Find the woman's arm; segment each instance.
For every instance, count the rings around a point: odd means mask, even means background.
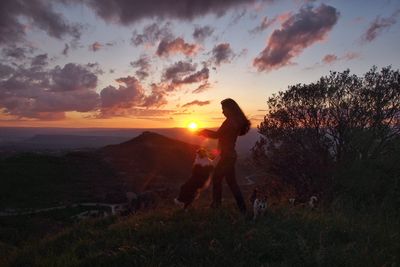
[[[217,131],[208,130],[208,129],[201,130],[198,134],[209,138],[217,139],[229,133],[233,130],[235,129],[232,124],[229,120],[225,120]]]
[[[218,131],[214,131],[206,129],[202,129],[204,130],[201,130],[198,134],[202,136],[215,139],[219,138],[220,134],[219,134],[220,132]]]

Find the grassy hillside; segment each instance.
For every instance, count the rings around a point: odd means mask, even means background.
[[[0,245],[0,266],[192,266],[398,266],[400,262],[399,254],[400,248],[399,223],[388,218],[374,217],[370,215],[348,217],[336,212],[311,211],[303,208],[278,207],[271,209],[267,215],[256,222],[241,217],[234,207],[233,203],[224,203],[225,209],[216,211],[208,209],[205,201],[201,201],[195,208],[186,213],[172,206],[168,201],[156,209],[125,217],[111,217],[103,219],[95,219],[75,224],[71,223],[39,238],[26,237],[25,241],[15,242],[11,236],[6,241],[3,233]]]

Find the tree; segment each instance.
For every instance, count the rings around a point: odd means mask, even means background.
[[[332,72],[315,83],[290,86],[287,91],[281,91],[267,99],[268,112],[258,127],[259,132],[262,136],[253,148],[253,159],[271,175],[279,178],[295,187],[299,195],[308,195],[315,191],[323,192],[326,196],[331,193],[335,171],[347,163],[355,160],[375,158],[388,151],[393,140],[399,137],[400,129],[400,79],[399,70],[394,70],[389,66],[379,71],[374,67],[362,77],[351,75],[349,70],[342,72]]]

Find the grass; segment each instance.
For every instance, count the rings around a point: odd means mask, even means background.
[[[367,266],[400,266],[399,254],[400,249],[399,224],[392,221],[373,223],[367,216],[362,218],[351,218],[338,214],[281,207],[270,211],[266,216],[255,222],[242,217],[236,210],[232,203],[228,203],[225,209],[216,211],[207,209],[203,204],[186,213],[168,206],[126,217],[112,217],[101,219],[95,219],[67,226],[55,233],[48,234],[38,239],[31,239],[15,246],[9,246],[7,255],[2,256],[0,262],[0,266],[185,266]]]

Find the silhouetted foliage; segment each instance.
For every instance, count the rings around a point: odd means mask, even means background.
[[[390,66],[383,68],[379,72],[375,66],[362,77],[351,75],[349,70],[342,72],[331,72],[329,76],[321,77],[319,81],[309,84],[298,84],[290,87],[285,91],[281,91],[269,98],[267,102],[268,110],[263,122],[258,126],[259,132],[262,136],[253,149],[253,154],[255,161],[270,174],[279,177],[289,184],[294,185],[299,195],[309,195],[317,190],[327,196],[331,196],[338,170],[356,161],[368,161],[375,160],[389,153],[394,155],[393,144],[399,138],[400,126],[400,77],[399,70],[393,70]]]

